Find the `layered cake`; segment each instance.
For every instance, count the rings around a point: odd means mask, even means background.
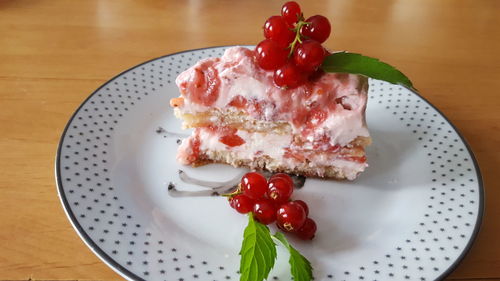
[[[195,166],[211,163],[225,163],[238,167],[242,166],[257,169],[309,176],[352,180],[367,167],[365,152],[365,148],[371,141],[365,120],[368,82],[366,77],[353,74],[317,72],[304,82],[294,88],[277,87],[273,79],[273,71],[267,71],[257,64],[254,51],[243,47],[232,47],[227,49],[222,57],[203,59],[179,75],[175,81],[180,91],[180,96],[170,101],[176,116],[183,120],[183,128],[194,128],[192,135],[183,141],[178,150],[177,158],[180,163]]]

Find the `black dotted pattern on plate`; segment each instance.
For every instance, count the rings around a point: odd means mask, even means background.
[[[105,254],[128,271],[129,277],[137,279],[172,280],[237,280],[237,273],[219,264],[211,264],[208,260],[195,257],[169,244],[165,237],[156,236],[143,227],[127,209],[120,201],[120,188],[112,184],[110,177],[109,154],[114,132],[123,117],[133,110],[134,106],[152,95],[161,95],[164,85],[173,83],[179,73],[200,59],[207,57],[221,56],[225,48],[205,49],[192,53],[187,52],[161,58],[136,67],[108,82],[86,101],[75,115],[68,126],[62,141],[59,154],[60,191],[67,201],[72,213],[85,234]]]
[[[369,94],[369,106],[381,106],[393,115],[419,142],[418,144],[427,157],[432,176],[432,183],[429,188],[427,209],[409,236],[402,241],[395,241],[394,248],[389,250],[382,256],[374,259],[369,263],[354,267],[341,273],[327,275],[327,279],[344,280],[433,280],[447,270],[468,245],[474,231],[480,210],[480,186],[473,160],[466,147],[452,126],[431,106],[419,96],[401,87],[378,81],[371,80]]]
[[[225,48],[220,47],[176,54],[154,60],[134,68],[118,76],[99,89],[82,105],[68,125],[60,146],[58,166],[60,191],[81,230],[101,253],[108,256],[106,260],[122,270],[130,278],[160,280],[235,280],[239,278],[237,272],[224,268],[224,265],[212,264],[206,259],[194,256],[168,244],[167,238],[148,232],[120,200],[120,187],[114,186],[110,179],[109,153],[115,129],[124,115],[132,111],[135,105],[152,95],[163,95],[163,85],[173,83],[180,72],[204,57],[221,56]],[[428,161],[434,175],[426,213],[422,217],[412,234],[402,241],[395,241],[394,248],[388,250],[386,254],[376,258],[370,263],[347,269],[340,273],[328,273],[315,279],[338,280],[431,280],[449,267],[464,249],[471,238],[479,210],[479,187],[475,169],[467,149],[451,126],[429,105],[417,95],[401,87],[371,80],[369,106],[383,106],[397,118],[406,129],[420,141],[421,148],[427,153]],[[422,264],[433,264],[431,269]]]

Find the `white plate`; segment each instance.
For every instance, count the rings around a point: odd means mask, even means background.
[[[72,224],[85,243],[107,264],[124,277],[133,280],[238,280],[239,250],[247,219],[230,208],[223,197],[170,197],[167,188],[168,183],[175,182],[180,189],[203,190],[199,186],[181,183],[177,170],[182,169],[193,177],[213,181],[231,180],[244,170],[222,165],[209,165],[197,168],[181,167],[175,160],[178,136],[184,134],[169,105],[169,99],[179,95],[174,80],[179,73],[203,57],[220,56],[227,47],[216,47],[182,52],[155,59],[123,72],[95,91],[78,109],[69,122],[61,138],[56,161],[57,186],[62,203]],[[438,110],[417,94],[398,86],[371,79],[367,117],[374,144],[368,148],[369,168],[353,182],[344,182],[308,179],[304,187],[295,193],[295,197],[305,200],[311,207],[311,216],[319,223],[316,237],[311,243],[290,239],[313,264],[316,280],[431,280],[443,278],[453,270],[469,249],[478,231],[483,211],[483,191],[480,173],[473,155],[458,132]],[[279,247],[277,264],[270,275],[270,280],[291,280],[285,251]],[[160,126],[169,132],[156,132]]]

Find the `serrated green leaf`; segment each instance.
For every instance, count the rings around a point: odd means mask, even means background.
[[[254,220],[253,216],[250,212],[248,224],[244,231],[244,235],[242,245],[240,252],[241,257],[240,264],[240,281],[262,281],[268,277],[270,271],[273,267],[277,256],[275,243],[273,241],[268,227]]]
[[[282,242],[285,247],[289,250],[290,254],[289,263],[291,267],[291,274],[295,281],[309,281],[313,279],[312,267],[309,261],[303,256],[297,250],[291,246],[285,236],[282,233],[278,232],[273,236],[277,239]]]
[[[347,73],[364,75],[376,79],[386,81],[390,83],[400,85],[412,90],[416,90],[408,77],[394,67],[375,58],[364,56],[360,54],[344,52],[338,52],[330,55],[325,58],[321,67],[324,71],[328,72]]]

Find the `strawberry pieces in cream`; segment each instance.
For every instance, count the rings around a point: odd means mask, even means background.
[[[275,86],[273,80],[273,72],[264,70],[257,65],[253,51],[243,47],[233,47],[227,49],[222,57],[204,59],[180,74],[176,80],[181,96],[171,100],[176,116],[184,120],[184,126],[197,128],[191,138],[184,141],[179,150],[178,158],[181,163],[194,165],[209,162],[222,162],[234,165],[324,177],[343,178],[352,179],[367,166],[363,148],[371,142],[365,120],[365,113],[368,83],[366,78],[358,75],[331,73],[318,73],[295,89],[282,89]],[[200,150],[195,158],[188,152]],[[198,146],[195,150],[192,144],[198,142]]]

